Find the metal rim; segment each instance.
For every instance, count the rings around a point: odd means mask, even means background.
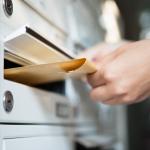
[[[4,110],[8,113],[10,113],[12,110],[14,105],[14,101],[13,96],[11,91],[5,91],[3,98],[3,104]],[[8,108],[7,100],[7,96],[10,95],[11,97],[11,107]]]
[[[5,0],[2,0],[2,4],[3,8],[4,11],[6,16],[9,17],[11,16],[13,12],[13,8],[12,7],[12,11],[11,14],[8,13],[6,9],[5,2]],[[13,6],[13,2],[12,5]]]

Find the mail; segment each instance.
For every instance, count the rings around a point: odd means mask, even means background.
[[[22,65],[21,67],[5,69],[4,74],[5,78],[14,81],[30,85],[40,84],[44,83],[57,81],[59,80],[63,80],[69,77],[80,77],[83,75],[95,72],[96,70],[95,66],[85,58],[78,58],[76,59],[71,56],[67,53],[66,53],[64,49],[59,47],[55,42],[49,41],[32,29],[26,26],[23,27],[11,35],[8,36],[5,40],[5,59],[7,59],[18,64]]]

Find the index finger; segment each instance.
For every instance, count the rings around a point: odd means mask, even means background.
[[[106,83],[106,80],[105,80],[103,75],[102,75],[100,70],[98,70],[98,71],[92,74],[87,75],[87,79],[89,84],[94,88],[98,86],[100,86]]]

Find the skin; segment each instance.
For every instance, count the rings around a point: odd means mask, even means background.
[[[95,62],[97,66],[97,72],[88,76],[88,81],[92,88],[90,95],[93,100],[99,101],[105,104],[113,105],[120,104],[130,104],[139,102],[150,96],[150,40],[144,40],[142,41],[141,41],[125,44],[114,51],[112,49],[108,50],[107,51],[106,53],[102,53],[102,51],[97,51],[94,58],[93,59]]]

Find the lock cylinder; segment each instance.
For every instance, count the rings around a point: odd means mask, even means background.
[[[3,0],[3,8],[6,15],[7,16],[11,16],[13,13],[13,4],[12,0]]]
[[[14,105],[14,101],[12,93],[10,91],[6,91],[4,94],[3,100],[3,104],[4,110],[8,113],[10,113],[12,110]]]

